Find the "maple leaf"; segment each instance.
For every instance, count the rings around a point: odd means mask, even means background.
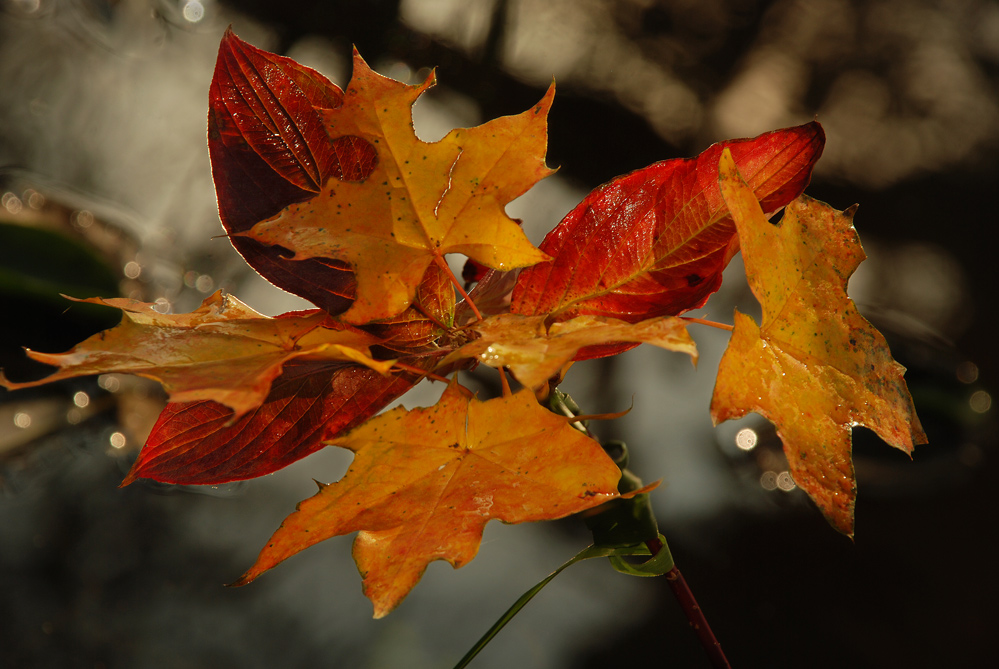
[[[722,148],[728,148],[767,212],[775,212],[803,191],[824,145],[824,134],[818,122],[802,126],[774,131],[752,139],[728,141],[712,145],[696,158],[663,161],[612,180],[594,190],[548,234],[539,248],[555,260],[523,270],[512,294],[511,312],[527,315],[549,314],[563,318],[578,314],[610,316],[633,323],[657,316],[675,315],[701,306],[720,285],[723,270],[738,250],[738,235],[717,187],[717,167]],[[623,349],[614,347],[595,350],[603,356]]]
[[[617,485],[621,472],[596,442],[568,425],[568,421],[542,408],[528,389],[507,397],[481,402],[460,386],[452,382],[436,406],[408,411],[399,407],[373,419],[331,443],[352,450],[357,456],[345,476],[336,483],[321,486],[318,494],[300,503],[271,538],[253,566],[234,585],[244,585],[290,556],[324,539],[358,531],[353,553],[376,618],[388,614],[416,584],[429,562],[444,559],[457,569],[476,555],[485,524],[492,518],[512,523],[558,518],[587,509],[618,496]]]
[[[78,300],[122,309],[123,318],[118,326],[94,335],[64,354],[52,354],[27,351],[30,358],[59,368],[49,376],[36,381],[12,383],[0,374],[0,385],[13,389],[35,386],[67,378],[111,372],[130,373],[160,381],[175,403],[210,399],[230,407],[236,418],[260,405],[268,395],[272,380],[279,375],[283,365],[291,359],[359,362],[385,374],[392,367],[392,361],[375,361],[368,356],[368,347],[379,340],[373,335],[336,322],[323,312],[298,312],[275,318],[265,317],[236,299],[219,291],[205,299],[199,309],[186,314],[162,314],[155,310],[156,305],[123,298]]]
[[[783,219],[774,226],[767,221],[752,190],[741,179],[731,155],[726,150],[720,160],[719,187],[738,227],[749,285],[762,306],[763,319],[759,326],[749,317],[736,311],[734,332],[720,365],[711,405],[712,418],[716,423],[755,411],[775,423],[796,484],[811,496],[833,526],[852,537],[856,486],[851,454],[853,425],[866,425],[891,445],[907,453],[926,440],[903,377],[904,368],[893,359],[884,338],[858,311],[846,293],[847,281],[865,256],[852,222],[854,208],[841,212],[803,195],[787,206]]]
[[[554,92],[553,86],[535,107],[515,116],[499,118],[473,128],[453,130],[437,143],[424,143],[417,138],[412,128],[411,105],[435,81],[432,74],[420,85],[410,86],[374,73],[355,50],[353,75],[341,107],[319,110],[331,142],[372,147],[375,152],[362,173],[329,179],[312,199],[288,206],[274,217],[236,234],[290,250],[296,260],[310,258],[330,259],[347,262],[357,275],[356,299],[343,318],[357,324],[396,316],[412,302],[416,289],[430,262],[440,262],[445,253],[462,253],[491,268],[506,269],[531,265],[549,258],[532,246],[517,224],[504,213],[504,205],[553,172],[544,163],[547,140],[547,115]]]
[[[524,316],[517,314],[501,314],[476,322],[468,328],[481,335],[447,356],[445,362],[471,357],[495,368],[508,367],[522,384],[530,388],[538,388],[567,364],[585,347],[616,342],[648,343],[670,350],[688,353],[696,364],[697,354],[695,345],[687,332],[684,321],[674,317],[660,317],[633,324],[614,318],[585,315],[547,325],[545,316]]]
[[[167,404],[140,453],[121,485],[127,485],[141,477],[166,483],[185,484],[217,484],[263,476],[278,470],[324,447],[324,441],[362,423],[412,387],[421,378],[412,374],[386,376],[364,366],[318,362],[301,362],[293,360],[285,365],[261,405],[236,420],[232,408],[211,400]]]

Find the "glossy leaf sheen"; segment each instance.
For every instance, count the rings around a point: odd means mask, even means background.
[[[235,584],[246,584],[293,554],[325,539],[358,531],[353,554],[363,578],[365,594],[373,601],[375,617],[382,617],[394,608],[416,584],[429,562],[444,559],[457,569],[476,555],[485,523],[494,518],[510,523],[560,518],[615,498],[620,471],[597,443],[571,427],[567,421],[540,407],[530,390],[481,403],[453,382],[436,406],[408,411],[400,407],[373,419],[332,443],[355,451],[355,460],[342,480],[322,488],[317,495],[300,503],[269,541],[256,562]]]
[[[294,362],[286,365],[282,373],[273,383],[269,394],[260,407],[235,420],[232,409],[213,401],[170,403],[161,414],[147,442],[122,485],[127,485],[140,477],[167,483],[188,484],[216,484],[262,476],[278,470],[322,448],[323,442],[361,423],[412,387],[417,378],[411,375],[386,377],[365,366]]]
[[[564,317],[577,314],[608,316],[632,322],[664,315],[674,315],[702,306],[709,295],[718,289],[724,268],[738,250],[738,236],[717,187],[717,165],[722,149],[727,146],[767,212],[775,212],[803,191],[824,145],[824,134],[817,122],[767,133],[753,139],[729,141],[713,145],[696,158],[663,161],[618,178],[592,191],[545,239],[539,248],[555,260],[523,270],[512,295],[511,312],[527,315],[553,314]]]
[[[809,494],[829,520],[839,531],[852,536],[856,487],[851,451],[852,425],[868,426],[889,444],[907,453],[926,440],[903,377],[904,368],[895,362],[882,335],[859,314],[846,292],[848,279],[865,256],[852,223],[853,211],[841,212],[804,195],[788,206],[779,225],[769,224],[751,190],[742,182],[730,155],[721,158],[720,187],[738,225],[749,284],[764,310],[760,327],[750,317],[737,312],[733,336],[721,362],[711,407],[714,422],[738,418],[753,410],[771,420],[778,429],[795,483]]]

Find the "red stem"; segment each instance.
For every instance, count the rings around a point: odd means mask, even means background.
[[[694,630],[712,665],[716,669],[732,669],[719,642],[716,638],[708,622],[687,583],[678,568],[674,565],[673,569],[664,575],[690,624]],[[661,542],[657,539],[652,539],[645,543],[653,555],[657,554],[663,547]]]
[[[451,280],[453,285],[467,303],[478,320],[482,320],[482,316],[478,309],[452,271],[444,258],[439,255],[434,255],[434,262],[447,273]]]
[[[397,361],[394,361],[393,367],[412,373],[418,374],[422,377],[428,378],[435,381],[439,381],[445,383],[449,383],[448,379],[432,372]]]
[[[732,332],[735,326],[695,317],[681,316],[680,318],[684,320]]]

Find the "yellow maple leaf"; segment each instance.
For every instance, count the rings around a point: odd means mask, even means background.
[[[720,158],[720,188],[737,226],[749,284],[762,307],[762,324],[736,311],[734,334],[722,359],[710,407],[715,424],[754,411],[774,422],[796,484],[810,495],[833,526],[852,537],[856,484],[852,460],[852,426],[868,426],[889,444],[910,454],[914,445],[927,442],[903,377],[904,368],[893,359],[883,336],[858,312],[846,292],[848,279],[865,256],[852,222],[854,208],[843,212],[803,195],[787,206],[783,219],[775,225],[766,220],[756,199],[739,174],[728,150]]]
[[[357,362],[385,374],[392,367],[393,361],[376,361],[369,357],[368,347],[379,342],[378,337],[334,321],[324,312],[273,318],[263,316],[238,300],[219,291],[205,299],[197,310],[183,314],[162,314],[155,310],[156,305],[123,298],[78,300],[122,309],[123,317],[119,325],[89,338],[66,353],[52,354],[28,351],[30,358],[59,368],[49,376],[36,381],[13,383],[0,374],[0,384],[9,389],[31,387],[67,378],[113,372],[134,374],[160,381],[174,402],[213,400],[234,409],[234,419],[259,406],[267,396],[272,382],[281,372],[284,363],[293,359]]]
[[[534,108],[515,116],[499,118],[473,128],[455,129],[438,142],[427,143],[417,139],[412,126],[411,105],[435,81],[432,74],[420,85],[410,86],[374,73],[355,50],[353,75],[340,108],[320,110],[332,142],[355,149],[359,145],[374,156],[365,156],[364,179],[349,181],[332,177],[313,199],[287,207],[274,218],[258,223],[243,235],[292,250],[296,259],[329,258],[349,262],[357,277],[356,300],[343,318],[357,324],[394,316],[408,307],[429,264],[447,253],[462,253],[490,267],[505,270],[532,265],[549,258],[530,243],[520,228],[504,211],[504,205],[553,172],[543,163],[547,145],[547,115],[555,91],[553,86]]]
[[[357,456],[345,476],[298,505],[297,511],[286,518],[252,566],[234,585],[244,585],[290,556],[324,539],[359,531],[353,553],[376,618],[388,614],[416,584],[430,561],[445,560],[458,569],[476,556],[485,524],[492,519],[513,523],[561,518],[618,497],[617,484],[622,474],[598,443],[570,426],[568,420],[543,409],[529,390],[483,402],[455,383],[450,384],[436,406],[408,411],[400,406],[373,419],[330,443],[352,450]]]
[[[582,315],[546,326],[547,315],[527,316],[516,314],[501,314],[476,322],[469,327],[481,336],[466,344],[445,358],[444,363],[472,357],[494,368],[508,367],[523,385],[530,388],[538,388],[574,358],[579,351],[585,347],[615,343],[648,343],[670,350],[688,353],[696,364],[697,357],[696,347],[689,335],[682,319],[670,316],[649,319],[633,324],[611,317]]]

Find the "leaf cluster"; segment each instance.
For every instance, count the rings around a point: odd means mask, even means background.
[[[761,325],[738,313],[710,408],[716,422],[756,410],[777,424],[795,479],[839,530],[852,534],[855,483],[850,455],[850,428],[863,423],[903,451],[924,440],[901,373],[879,333],[856,312],[844,289],[863,254],[848,213],[802,196],[825,141],[818,122],[713,145],[694,159],[663,161],[615,179],[593,191],[535,248],[503,207],[546,176],[547,117],[555,86],[531,109],[425,143],[412,132],[411,106],[435,78],[411,86],[376,74],[355,51],[351,82],[343,91],[314,70],[246,44],[229,31],[223,38],[210,92],[208,138],[221,220],[233,245],[261,276],[316,305],[312,310],[265,318],[229,295],[216,293],[190,314],[160,314],[150,305],[122,299],[86,300],[122,310],[122,323],[61,354],[28,353],[58,370],[40,381],[2,384],[14,388],[113,370],[157,379],[171,397],[124,483],[143,478],[181,484],[212,484],[266,475],[329,444],[351,450],[356,458],[345,476],[298,505],[237,584],[247,583],[286,558],[325,538],[357,532],[353,553],[378,617],[397,607],[433,559],[459,567],[473,558],[489,519],[511,523],[564,517],[620,498],[621,469],[595,440],[574,427],[576,416],[557,415],[542,406],[574,362],[619,353],[642,343],[697,356],[683,313],[701,307],[721,283],[724,269],[741,247],[751,288],[764,307]],[[499,369],[505,396],[482,402],[453,378],[435,406],[376,414],[422,379],[436,380],[480,364]],[[469,286],[455,278],[444,259],[450,252],[467,255]],[[512,393],[505,374],[510,372],[523,389]],[[778,226],[767,217],[787,207]]]

